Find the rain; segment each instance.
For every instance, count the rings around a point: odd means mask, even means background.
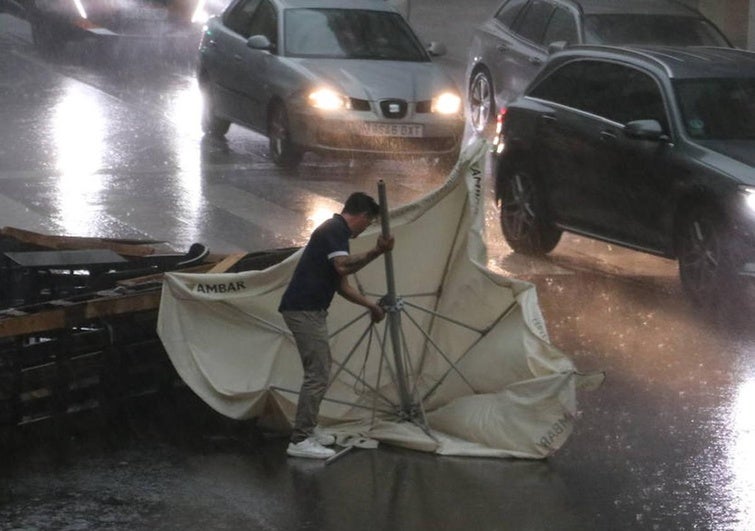
[[[485,177],[485,238],[489,270],[535,284],[551,343],[568,355],[580,372],[605,372],[605,382],[595,390],[579,392],[574,431],[562,449],[542,460],[437,456],[381,444],[378,450],[356,449],[329,465],[285,457],[286,435],[265,429],[254,420],[236,421],[222,417],[184,387],[133,400],[114,413],[12,426],[8,423],[10,358],[0,359],[0,529],[407,529],[575,530],[672,529],[742,530],[755,528],[755,339],[751,309],[739,308],[737,314],[703,310],[685,295],[676,261],[569,233],[543,258],[513,252],[501,233],[491,155]],[[414,201],[442,186],[446,178],[429,159],[335,159],[307,152],[297,170],[278,168],[269,155],[267,137],[233,124],[224,139],[202,134],[202,98],[195,71],[201,22],[190,35],[170,39],[158,31],[152,38],[90,39],[69,42],[52,53],[42,53],[32,42],[31,25],[0,0],[0,109],[0,225],[48,234],[157,242],[165,252],[183,253],[198,241],[218,255],[297,247],[356,190],[377,195],[376,181],[384,179],[392,208]],[[449,52],[435,59],[464,91],[467,83],[467,51],[473,30],[496,10],[500,0],[410,0],[398,3],[423,42],[442,41]],[[688,2],[712,19],[737,47],[752,48],[753,16],[736,17],[748,2],[700,2]],[[477,135],[467,122],[464,144]],[[10,339],[0,341],[10,351]]]

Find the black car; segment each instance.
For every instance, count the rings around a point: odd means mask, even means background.
[[[675,0],[504,0],[493,15],[476,29],[469,48],[467,71],[470,117],[476,132],[483,132],[494,118],[497,104],[504,104],[520,94],[546,61],[550,51],[573,44],[644,45],[688,46],[692,45],[731,46],[727,39],[714,24],[697,11]]]
[[[31,24],[32,36],[35,46],[44,53],[53,53],[62,49],[68,41],[90,38],[106,39],[115,38],[155,39],[180,38],[189,35],[199,37],[199,30],[209,17],[222,11],[229,0],[0,0],[0,12],[7,12],[26,19]]]
[[[755,53],[729,48],[697,47],[692,48],[579,46],[555,54],[522,95],[501,111],[501,135],[496,167],[496,196],[500,206],[500,220],[504,236],[514,251],[536,255],[550,252],[557,244],[564,230],[660,256],[677,259],[683,287],[696,302],[704,303],[747,292],[755,271]]]

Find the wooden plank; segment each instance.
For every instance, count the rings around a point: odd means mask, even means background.
[[[234,253],[227,256],[223,260],[216,264],[206,272],[210,273],[223,273],[228,271],[232,267],[245,257],[249,253]]]
[[[86,237],[64,236],[47,235],[13,227],[1,227],[0,234],[13,238],[21,242],[54,249],[82,249],[89,248],[110,249],[121,255],[135,257],[146,256],[157,253],[155,247],[148,245],[119,243],[98,238]]]
[[[84,314],[85,320],[100,317],[113,316],[128,313],[157,309],[160,303],[161,293],[161,289],[155,289],[157,290],[107,299],[96,299],[87,303]]]
[[[46,330],[52,330],[64,328],[66,323],[65,310],[61,309],[48,311],[0,320],[0,337],[9,337],[34,333]]]
[[[74,249],[41,251],[9,252],[3,253],[15,266],[32,269],[63,269],[67,270],[74,269],[88,269],[88,266],[111,267],[120,266],[129,262],[119,254],[110,249],[96,248],[98,249]]]
[[[142,284],[158,281],[162,281],[163,277],[165,273],[161,272],[150,275],[125,279],[118,281],[116,284],[123,287],[134,288]],[[216,264],[212,263],[205,263],[192,267],[179,269],[168,271],[169,272],[182,272],[199,273],[208,272]]]
[[[157,309],[160,303],[161,289],[155,289],[151,291],[94,299],[58,308],[41,310],[40,312],[0,320],[0,337],[9,337],[58,330],[78,325],[88,320],[105,317]]]

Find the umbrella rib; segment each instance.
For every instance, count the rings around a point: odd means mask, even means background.
[[[335,377],[343,371],[351,376],[357,383],[361,383],[377,397],[381,398],[386,403],[394,407],[394,405],[389,398],[385,396],[376,388],[370,385],[366,380],[366,379],[356,374],[346,367],[346,364],[364,338],[367,331],[366,331],[359,340],[345,360],[343,362],[333,359],[332,361],[339,366],[336,376],[333,377],[328,385],[328,389],[335,380]]]
[[[404,312],[412,323],[414,324],[424,337],[427,342],[441,355],[450,366],[450,370],[454,370],[459,376],[470,388],[473,392],[477,391],[461,372],[456,365],[436,343],[432,339],[429,335],[408,312]],[[458,359],[463,359],[463,356]],[[429,397],[429,394],[424,397]]]
[[[334,360],[333,361],[339,365],[338,370],[332,376],[328,384],[329,388],[338,377],[340,373],[344,370],[346,365],[354,354],[359,346],[367,335],[371,329],[372,323],[370,323],[363,333],[358,339],[343,361],[341,362]]]
[[[331,339],[348,328],[368,314],[368,311],[363,312],[353,319],[345,324],[334,332],[330,334],[329,338]]]
[[[410,396],[413,398],[417,391],[419,378],[419,373],[415,373],[412,366],[411,359],[409,355],[409,346],[402,326],[400,329],[401,338],[403,345],[403,352],[407,367],[409,372],[409,376],[413,376],[413,380],[412,389],[410,392]]]
[[[466,350],[458,359],[457,363],[462,361],[466,356],[485,336],[492,329],[501,321],[510,314],[512,313],[517,306],[517,302],[515,299],[498,317],[488,328],[485,332],[480,335]],[[452,372],[450,367],[443,376],[441,376],[434,386],[425,394],[423,400],[426,400],[435,392],[448,376]]]
[[[405,301],[404,304],[420,311],[422,311],[452,323],[480,334],[484,334],[488,332],[491,327],[484,329],[480,329],[444,315],[436,311]]]
[[[385,360],[385,354],[384,343],[381,339],[379,334],[376,334],[377,341],[381,344],[381,353],[379,362],[378,367],[378,371],[376,385],[377,389],[380,389],[380,385],[381,381],[383,364]],[[374,396],[373,399],[371,415],[370,425],[371,429],[374,426],[377,409],[377,396]]]
[[[416,298],[421,297],[437,297],[439,293],[436,291],[434,292],[427,292],[417,293],[405,294],[401,295],[401,298],[414,297]],[[383,296],[377,293],[369,292],[364,292],[364,296],[365,295],[376,297],[380,297]]]
[[[457,221],[456,229],[454,232],[454,237],[448,252],[439,283],[436,290],[433,312],[437,312],[446,279],[448,277],[451,265],[451,259],[455,248],[460,237],[460,232],[469,200],[468,193],[464,199],[464,203],[460,211]],[[420,372],[424,369],[424,365],[428,351],[427,341],[423,347],[423,352],[418,370]],[[431,313],[432,317],[428,326],[428,335],[432,332],[435,325],[435,316],[440,317],[440,314]]]

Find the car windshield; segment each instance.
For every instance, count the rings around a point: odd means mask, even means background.
[[[400,14],[387,12],[349,9],[290,9],[285,12],[284,24],[285,52],[286,56],[352,59],[370,59],[404,61],[429,61],[429,57],[408,25]]]
[[[665,15],[597,15],[585,16],[584,24],[585,42],[591,44],[652,44],[678,46],[706,45],[715,46],[730,46],[725,38],[714,26],[704,19]]]
[[[721,139],[755,139],[755,78],[729,78],[725,79],[696,79],[675,81],[675,90],[687,132],[693,138],[708,140]]]

